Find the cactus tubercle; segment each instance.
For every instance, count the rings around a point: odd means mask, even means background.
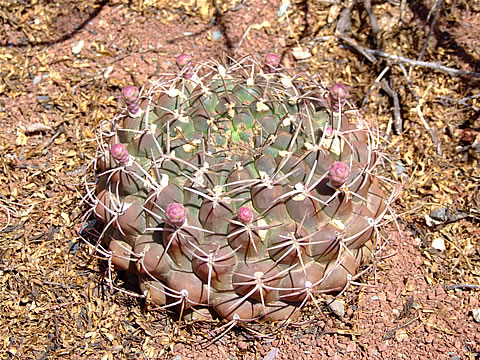
[[[340,83],[336,83],[330,87],[330,95],[335,99],[345,99],[349,97],[349,92],[348,88],[349,87],[344,84]]]
[[[192,56],[187,54],[182,54],[176,57],[176,62],[177,66],[181,69],[185,66],[191,63],[192,59]]]
[[[348,87],[344,84],[340,83],[336,83],[330,87],[329,92],[329,98],[331,105],[331,106],[334,111],[338,111],[341,106],[342,108],[345,103],[346,103],[347,99],[350,95]]]

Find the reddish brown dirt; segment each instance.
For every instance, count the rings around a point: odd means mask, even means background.
[[[329,313],[326,321],[320,320],[313,325],[308,323],[298,329],[289,329],[272,342],[249,343],[241,339],[231,342],[230,346],[216,344],[201,352],[196,345],[175,344],[174,353],[181,355],[182,359],[226,359],[230,354],[235,359],[239,353],[246,352],[244,359],[262,358],[276,346],[279,350],[276,359],[450,359],[455,356],[463,357],[477,349],[480,341],[479,324],[472,323],[468,308],[478,308],[480,300],[464,292],[446,292],[442,286],[428,284],[422,266],[423,260],[418,254],[417,245],[413,237],[406,233],[403,238],[394,230],[389,240],[392,256],[384,260],[377,270],[377,282],[372,278],[367,281],[367,286],[355,290],[348,296],[346,313],[343,319]],[[257,355],[249,354],[249,350]]]
[[[405,181],[404,192],[397,204],[403,238],[391,223],[385,230],[389,243],[385,254],[390,254],[360,281],[366,285],[354,286],[338,300],[345,301],[345,316],[339,317],[323,306],[323,314],[305,312],[300,323],[276,333],[265,325],[255,328],[272,337],[252,337],[249,331],[236,328],[205,349],[199,344],[209,338],[203,325],[178,325],[160,313],[145,312],[143,303],[101,284],[103,265],[89,253],[76,234],[81,225],[79,203],[84,193],[81,185],[84,167],[94,156],[94,128],[118,111],[120,89],[127,84],[145,85],[161,73],[176,71],[173,58],[183,52],[192,54],[195,60],[252,54],[260,58],[271,51],[282,55],[283,66],[319,72],[326,84],[342,80],[353,87],[353,101],[359,105],[386,63],[370,64],[333,35],[343,7],[342,3],[306,1],[290,6],[288,16],[278,17],[281,1],[203,1],[189,2],[124,0],[92,1],[14,2],[0,5],[0,17],[3,23],[0,52],[0,168],[0,301],[0,324],[5,330],[0,336],[0,357],[7,359],[325,359],[480,359],[480,324],[473,320],[472,310],[480,308],[480,251],[478,223],[480,215],[480,177],[478,161],[480,151],[478,79],[474,77],[453,78],[443,73],[416,67],[408,85],[400,68],[393,65],[388,77],[401,97],[404,133],[392,134],[392,103],[386,93],[375,88],[362,111],[371,119],[377,118],[392,167],[387,163],[386,174]],[[445,0],[423,59],[468,71],[479,71],[479,53],[471,34],[480,33],[479,6],[465,1],[456,3]],[[403,7],[384,0],[373,4],[381,29],[379,41],[383,49],[416,59],[429,32],[427,17],[434,1]],[[369,21],[360,3],[352,12],[352,33],[357,42],[368,46]],[[459,220],[431,222],[430,211],[448,206],[467,215]],[[440,251],[432,247],[433,239],[443,239],[447,249]],[[431,130],[426,129],[417,109],[418,103]],[[472,287],[445,290],[451,284],[468,284]],[[407,88],[412,87],[420,101]],[[399,171],[398,159],[405,168]]]

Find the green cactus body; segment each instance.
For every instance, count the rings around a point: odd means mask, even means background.
[[[246,320],[260,318],[276,320],[289,316],[318,293],[337,292],[345,288],[360,266],[370,259],[374,246],[371,236],[388,208],[388,201],[374,172],[378,156],[372,132],[358,113],[332,110],[328,100],[311,95],[320,93],[318,84],[281,72],[265,73],[260,65],[248,58],[230,67],[211,62],[195,66],[193,74],[162,79],[140,100],[141,111],[127,112],[105,142],[98,160],[98,179],[93,210],[104,231],[102,242],[117,268],[138,273],[141,286],[156,304],[205,314],[209,312],[226,319]]]

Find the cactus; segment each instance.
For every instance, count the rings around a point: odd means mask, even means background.
[[[193,66],[190,55],[177,57],[180,74],[160,79],[141,99],[139,90],[129,85],[121,93],[127,109],[99,133],[100,146],[95,168],[96,185],[88,192],[101,235],[95,247],[118,269],[136,273],[142,293],[161,308],[176,309],[183,316],[216,316],[232,321],[259,319],[275,320],[296,317],[307,301],[316,301],[319,294],[341,292],[351,283],[360,267],[371,262],[379,244],[374,236],[393,198],[384,194],[393,188],[375,174],[380,157],[377,140],[368,123],[348,103],[349,92],[346,86],[337,83],[328,90],[301,74],[290,75],[278,67],[279,59],[275,54],[259,64],[251,58],[236,61],[229,67],[213,61]]]

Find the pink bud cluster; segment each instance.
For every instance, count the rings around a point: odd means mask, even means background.
[[[139,91],[137,87],[130,85],[122,89],[121,96],[125,103],[126,103],[129,113],[133,114],[137,114],[139,112],[140,108],[140,102]]]
[[[329,127],[328,126],[325,130],[325,136],[328,138],[330,138],[334,136],[335,132],[333,128]]]
[[[176,57],[176,64],[180,71],[185,70],[183,74],[183,77],[189,79],[193,77],[193,69],[192,56],[187,54],[182,54]]]
[[[332,85],[329,91],[329,98],[331,106],[334,111],[338,111],[340,107],[344,105],[346,101],[350,94],[349,93],[348,86],[345,85],[341,83],[334,83],[336,84]]]
[[[110,152],[113,158],[119,162],[120,164],[125,165],[129,162],[129,153],[128,153],[126,145],[121,143],[117,143],[110,147]]]
[[[185,207],[181,204],[177,203],[170,203],[167,207],[167,208],[165,212],[165,216],[168,221],[172,225],[180,227],[181,226],[185,223],[186,219],[186,211]]]
[[[331,185],[332,185],[337,188],[338,187],[342,186],[347,180],[350,175],[351,171],[349,165],[345,163],[340,161],[336,161],[330,165],[328,173]]]
[[[238,220],[243,223],[246,224],[248,224],[252,222],[253,218],[253,210],[247,207],[241,207],[238,209],[237,216]]]
[[[277,54],[270,53],[265,56],[264,61],[264,69],[263,69],[265,73],[273,73],[278,71],[280,64],[280,58]]]

